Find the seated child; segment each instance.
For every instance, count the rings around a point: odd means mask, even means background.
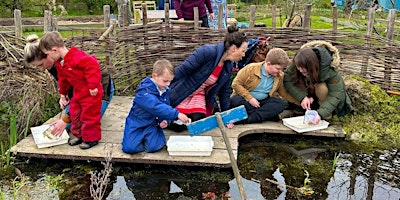
[[[165,135],[162,129],[167,127],[168,123],[172,120],[176,120],[178,119],[185,123],[189,123],[189,119],[186,115],[181,113],[176,109],[170,106],[170,100],[168,95],[170,83],[174,77],[174,70],[172,65],[168,60],[162,59],[156,61],[153,66],[153,70],[152,77],[145,77],[137,87],[137,93],[133,101],[133,104],[129,113],[126,119],[123,139],[122,142],[122,151],[129,154],[132,154],[140,152],[155,152],[160,150],[166,143]]]
[[[284,75],[283,70],[290,61],[288,56],[284,50],[280,48],[272,48],[267,54],[264,62],[254,63],[249,64],[239,71],[232,84],[232,87],[234,91],[230,100],[230,104],[232,108],[242,105],[244,105],[248,115],[247,119],[238,122],[235,124],[241,124],[260,123],[266,121],[279,121],[280,119],[279,115],[285,108],[286,104],[282,98],[283,98],[293,103],[300,104],[295,99],[288,94],[283,85],[283,77]]]

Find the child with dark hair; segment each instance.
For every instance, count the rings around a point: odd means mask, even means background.
[[[122,151],[129,154],[132,154],[140,152],[155,152],[160,150],[166,143],[165,135],[162,129],[167,127],[169,121],[178,119],[185,123],[189,123],[190,121],[188,117],[169,105],[169,99],[168,94],[169,90],[169,86],[174,76],[173,66],[168,60],[162,59],[155,62],[153,66],[153,72],[151,77],[145,77],[137,87],[137,93],[133,101],[133,104],[129,113],[126,119],[123,139],[122,144]]]
[[[215,109],[221,112],[228,110],[230,106],[229,100],[231,91],[231,75],[234,64],[244,56],[248,44],[246,34],[238,29],[236,26],[229,26],[223,42],[213,45],[204,45],[196,49],[185,61],[175,68],[175,77],[171,83],[171,88],[170,97],[172,106],[177,108],[181,112],[188,115],[191,120],[195,121],[203,118],[212,115]],[[177,123],[171,123],[170,128],[175,131],[182,131],[186,129],[186,125],[181,125]],[[234,124],[228,124],[227,127],[232,128]],[[218,103],[216,97],[216,96],[218,96]]]

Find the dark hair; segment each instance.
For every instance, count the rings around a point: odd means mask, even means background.
[[[29,35],[26,40],[27,40],[27,43],[24,48],[24,57],[27,63],[30,63],[37,60],[41,60],[47,58],[47,54],[43,53],[39,47],[39,37],[36,35]]]
[[[238,27],[236,25],[232,25],[227,28],[228,32],[229,33],[226,33],[224,40],[224,45],[225,49],[229,49],[232,45],[236,45],[234,46],[239,47],[243,44],[242,43],[247,41],[246,35],[244,32],[240,31]]]
[[[299,67],[304,68],[306,69],[309,75],[308,80],[311,84],[312,85],[319,82],[319,77],[320,63],[318,58],[314,51],[311,48],[307,47],[305,48],[301,48],[295,55],[293,59],[293,63],[295,67]],[[301,74],[299,70],[296,69],[296,73],[294,75],[294,80],[295,84],[296,84],[300,83],[300,79],[304,79],[304,75]]]

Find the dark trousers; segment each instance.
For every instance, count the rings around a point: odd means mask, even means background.
[[[238,124],[242,124],[259,123],[266,121],[279,121],[279,114],[285,109],[286,105],[286,104],[282,99],[273,97],[267,97],[267,98],[263,100],[259,100],[260,104],[259,108],[254,107],[240,95],[234,95],[230,100],[230,102],[231,108],[238,107],[236,106],[244,105],[248,115],[248,118],[239,122]]]
[[[202,27],[209,27],[208,19],[208,15],[206,15],[202,17],[198,17],[200,18],[198,19],[202,21],[201,26]],[[185,18],[183,19],[188,20],[193,20],[195,19]]]
[[[172,121],[168,127],[170,129],[176,132],[181,132],[185,130],[187,130],[187,129],[186,125],[182,124],[182,125],[177,124],[173,122]],[[192,114],[187,114],[187,115],[191,120],[192,122],[205,118],[205,114],[203,113],[190,113]]]

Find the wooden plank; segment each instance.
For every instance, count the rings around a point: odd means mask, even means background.
[[[102,120],[102,139],[98,145],[90,149],[82,150],[77,146],[70,146],[66,144],[48,148],[38,149],[31,135],[17,143],[17,144],[10,149],[15,152],[20,156],[46,158],[81,160],[87,160],[104,161],[105,149],[111,149],[112,153],[113,161],[118,162],[175,165],[196,166],[209,166],[225,168],[231,167],[229,155],[220,130],[214,129],[203,133],[202,135],[212,136],[214,144],[213,152],[210,157],[173,156],[169,156],[166,147],[155,153],[141,153],[130,155],[122,152],[121,143],[124,129],[125,119],[129,112],[132,105],[133,97],[114,96]],[[226,129],[227,136],[233,150],[233,154],[237,159],[238,142],[239,138],[248,135],[253,134],[276,133],[280,134],[303,135],[333,137],[345,137],[345,133],[341,126],[337,125],[330,125],[327,129],[299,134],[293,131],[279,122],[265,122],[258,124],[237,125],[232,129]],[[169,129],[163,129],[167,139],[172,135],[189,135],[189,131],[175,132]],[[59,116],[57,115],[47,122],[57,120]]]

